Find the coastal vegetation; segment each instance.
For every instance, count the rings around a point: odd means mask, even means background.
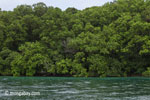
[[[0,10],[0,75],[3,76],[64,76],[87,77],[93,77],[97,76],[100,77],[115,76],[119,77],[126,76],[150,76],[150,0],[115,0],[115,1],[106,3],[103,6],[87,8],[83,10],[79,10],[75,8],[68,8],[64,11],[56,7],[56,8],[51,6],[49,7],[45,4],[41,2],[33,5],[20,5],[16,7],[13,11],[6,11]]]

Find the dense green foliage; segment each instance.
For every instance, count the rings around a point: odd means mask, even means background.
[[[64,11],[58,8],[51,7],[47,7],[44,3],[37,3],[32,6],[28,5],[21,5],[16,8],[12,11],[4,11],[0,10],[0,75],[27,76],[35,76],[39,75],[54,76],[99,76],[103,77],[108,76],[126,76],[141,75],[150,76],[150,9],[150,0],[117,0],[99,7],[95,7],[87,8],[81,11],[74,8],[69,8]]]

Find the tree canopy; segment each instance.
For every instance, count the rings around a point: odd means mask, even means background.
[[[49,7],[45,4],[41,2],[31,5],[22,5],[18,6],[12,11],[4,11],[0,10],[0,75],[27,76],[64,76],[87,77],[92,77],[96,76],[100,77],[115,76],[142,76],[150,76],[150,5],[150,0],[117,0],[104,4],[103,6],[87,8],[83,10],[79,10],[75,8],[68,8],[64,11],[56,7],[56,8],[51,6]]]

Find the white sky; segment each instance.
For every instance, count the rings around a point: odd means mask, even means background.
[[[58,7],[62,9],[63,10],[64,10],[69,7],[74,7],[80,10],[83,9],[87,8],[88,7],[96,6],[100,6],[106,3],[107,2],[114,1],[112,0],[0,0],[0,8],[3,10],[14,10],[12,9],[17,7],[17,5],[26,4],[30,5],[34,4],[38,2],[43,2],[48,6]]]

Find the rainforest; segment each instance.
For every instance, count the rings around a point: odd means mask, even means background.
[[[150,0],[115,0],[115,1],[106,3],[102,6],[96,6],[84,9],[85,10],[79,10],[75,8],[68,8],[65,10],[61,10],[60,8],[49,6],[41,2],[31,5],[20,5],[16,7],[13,11],[4,11],[0,9],[0,76],[60,76],[83,77],[116,77],[139,76],[150,76]]]

